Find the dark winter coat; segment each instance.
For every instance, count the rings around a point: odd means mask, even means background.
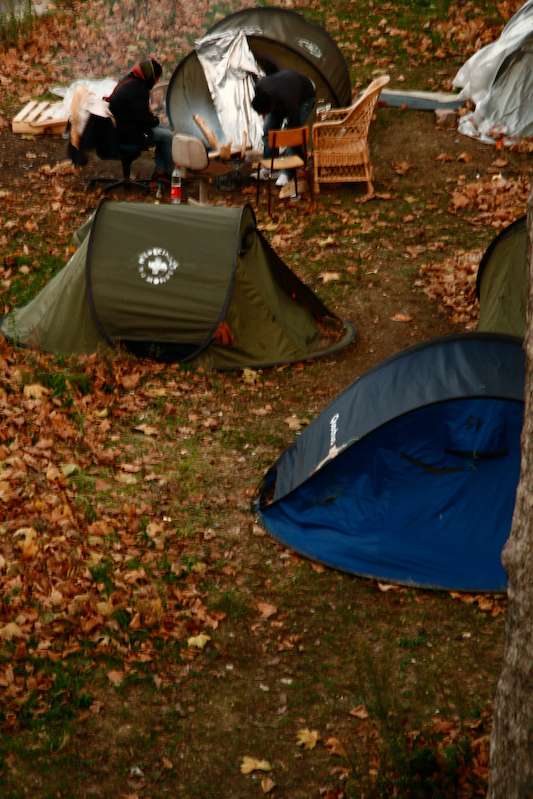
[[[283,70],[261,78],[257,83],[255,89],[255,96],[264,93],[269,95],[274,103],[273,113],[282,118],[288,118],[288,128],[300,127],[300,119],[299,108],[301,104],[315,96],[316,90],[312,81],[304,75],[294,70]]]
[[[159,118],[149,111],[150,93],[149,88],[145,80],[139,77],[132,71],[119,83],[109,99],[110,110],[116,122],[117,130],[117,138],[121,143],[140,145],[145,144],[150,130],[159,124]]]

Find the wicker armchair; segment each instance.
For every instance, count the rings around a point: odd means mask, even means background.
[[[382,76],[371,83],[355,104],[347,108],[331,109],[323,114],[320,121],[314,124],[312,129],[314,173],[314,190],[319,193],[319,183],[366,182],[369,195],[373,192],[373,173],[370,161],[370,154],[368,142],[368,136],[371,119],[382,89],[390,80],[389,76]]]

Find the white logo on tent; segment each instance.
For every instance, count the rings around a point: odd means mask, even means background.
[[[317,58],[321,58],[323,54],[319,46],[314,42],[310,41],[306,39],[301,38],[297,40],[297,41],[300,46],[308,51],[312,55]]]
[[[330,419],[330,447],[335,446],[338,429],[339,412],[337,413]]]
[[[155,247],[141,254],[138,259],[140,276],[149,284],[158,285],[167,282],[179,266],[179,262],[172,258],[169,252],[165,249]]]

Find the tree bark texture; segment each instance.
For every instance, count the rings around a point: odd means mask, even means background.
[[[490,744],[489,783],[487,799],[533,799],[533,266],[532,262],[533,244],[533,182],[528,201],[527,225],[528,233],[527,257],[529,274],[527,316],[524,342],[526,365],[524,421],[521,438],[521,470],[510,536],[502,552],[502,562],[508,576],[508,610],[506,618],[503,659],[495,696],[492,734]]]

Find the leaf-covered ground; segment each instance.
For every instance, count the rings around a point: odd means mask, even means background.
[[[365,203],[362,187],[335,187],[321,192],[317,210],[309,215],[306,203],[276,203],[272,221],[263,206],[257,209],[258,221],[280,256],[333,308],[358,326],[357,342],[333,358],[254,374],[195,372],[117,354],[68,359],[20,350],[0,341],[0,723],[0,792],[7,797],[273,797],[469,797],[485,795],[492,696],[501,653],[505,598],[485,596],[457,596],[381,585],[313,565],[276,544],[258,528],[249,510],[250,499],[263,474],[304,425],[358,375],[393,352],[439,334],[476,328],[474,280],[480,257],[496,232],[525,211],[530,175],[527,153],[496,150],[435,126],[433,114],[380,107],[370,133],[377,195]],[[50,88],[82,76],[119,78],[142,53],[157,54],[168,76],[211,22],[239,4],[103,1],[62,6],[36,23],[30,40],[0,52],[0,300],[4,312],[28,300],[69,260],[73,233],[99,201],[84,185],[103,165],[93,160],[81,173],[66,163],[62,138],[12,135],[9,120],[28,99],[46,97]],[[350,66],[354,89],[385,70],[393,88],[449,89],[456,70],[479,47],[495,38],[520,3],[339,3],[282,3],[324,26],[339,43]],[[240,205],[254,199],[254,187],[213,192],[214,202]],[[138,168],[150,174],[150,159],[140,159]]]

